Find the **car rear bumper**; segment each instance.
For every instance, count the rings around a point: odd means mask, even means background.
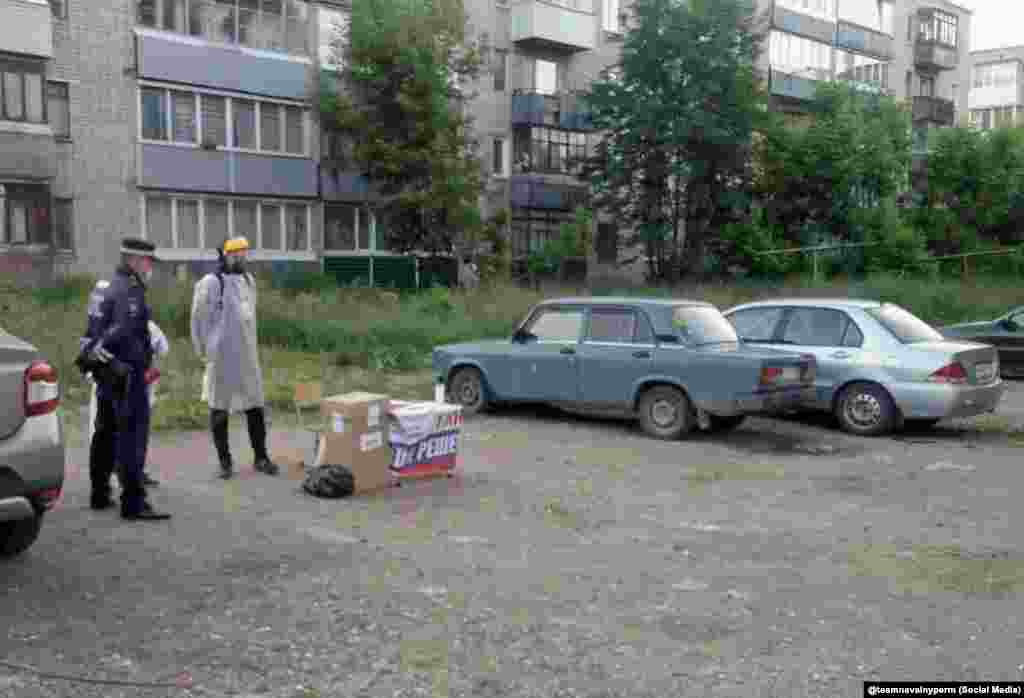
[[[894,398],[905,418],[967,418],[995,411],[1005,392],[1007,387],[1003,380],[985,386],[955,385],[923,383],[901,385],[894,389]]]
[[[56,412],[44,415],[28,418],[17,432],[10,437],[0,442],[0,469],[11,472],[16,476],[13,481],[9,478],[0,492],[0,501],[14,497],[32,496],[42,491],[62,487],[65,475],[65,451],[64,436],[60,417]],[[21,504],[11,504],[17,509]]]
[[[776,413],[800,408],[814,403],[816,392],[814,386],[806,386],[737,395],[734,399],[726,401],[716,401],[703,408],[710,413],[724,416],[757,413]]]

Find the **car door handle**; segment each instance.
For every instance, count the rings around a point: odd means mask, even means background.
[[[636,358],[650,358],[651,356],[650,352],[641,350],[639,351],[634,351],[632,355]]]
[[[841,359],[845,359],[850,357],[850,353],[843,351],[838,351],[831,354],[829,358]]]
[[[571,347],[563,347],[560,349],[560,353],[563,354],[571,355],[576,353],[576,352],[575,348]]]

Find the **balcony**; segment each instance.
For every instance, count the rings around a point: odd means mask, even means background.
[[[825,43],[832,44],[835,32],[835,23],[827,20],[802,14],[780,6],[776,4],[773,16],[773,26],[790,33],[799,35]]]
[[[558,2],[543,0],[517,0],[512,9],[511,41],[526,48],[539,49],[551,49],[572,53],[596,49],[597,17],[594,11],[593,0],[562,0]]]
[[[4,18],[0,26],[0,46],[4,52],[29,55],[47,58],[53,57],[52,16],[48,0],[0,0],[0,17]]]
[[[6,124],[0,132],[0,173],[0,178],[24,179],[33,180],[51,179],[57,175],[58,165],[57,146],[49,125]]]
[[[955,119],[955,106],[953,101],[940,98],[921,96],[914,96],[912,107],[912,117],[914,121],[927,121],[942,125],[953,126]]]
[[[211,150],[147,143],[140,146],[140,174],[138,183],[140,187],[290,197],[316,197],[318,193],[317,163],[309,158],[283,157],[222,150]]]
[[[894,54],[893,45],[893,37],[887,34],[843,21],[839,21],[837,29],[836,38],[836,45],[841,48],[856,51],[863,54],[884,60],[891,60]]]
[[[511,123],[512,127],[523,127],[544,126],[576,131],[589,131],[593,129],[589,113],[585,112],[579,96],[567,93],[561,93],[552,95],[540,93],[532,90],[515,90],[512,95],[511,108],[512,106]]]
[[[813,79],[794,75],[776,70],[771,70],[769,79],[770,83],[770,91],[772,95],[796,100],[807,101],[814,99],[818,81]]]
[[[550,182],[543,176],[531,174],[529,175],[512,175],[511,180],[511,204],[513,208],[569,211],[586,202],[586,191],[585,187]]]
[[[915,66],[931,70],[952,70],[958,66],[959,58],[957,49],[936,41],[919,38],[915,44],[914,57]]]

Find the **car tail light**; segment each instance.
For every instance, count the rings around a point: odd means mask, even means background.
[[[57,370],[47,362],[39,360],[32,362],[25,373],[25,412],[29,417],[47,414],[56,410],[59,404],[59,387]]]
[[[773,367],[767,366],[762,368],[760,379],[760,383],[763,385],[773,385],[783,376],[783,369],[780,367]]]
[[[58,487],[40,491],[37,496],[40,503],[47,510],[52,509],[59,500],[62,492],[62,488]]]
[[[929,378],[930,381],[939,383],[962,384],[967,382],[967,374],[964,368],[957,360],[932,373]]]

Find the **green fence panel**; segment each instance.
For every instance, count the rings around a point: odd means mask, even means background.
[[[415,257],[385,257],[373,257],[373,284],[378,287],[401,289],[414,289],[416,285],[416,276]]]
[[[336,278],[339,285],[352,285],[356,283],[360,285],[368,285],[370,278],[370,258],[365,256],[350,256],[346,257],[326,257],[323,261],[325,273],[332,275]]]

